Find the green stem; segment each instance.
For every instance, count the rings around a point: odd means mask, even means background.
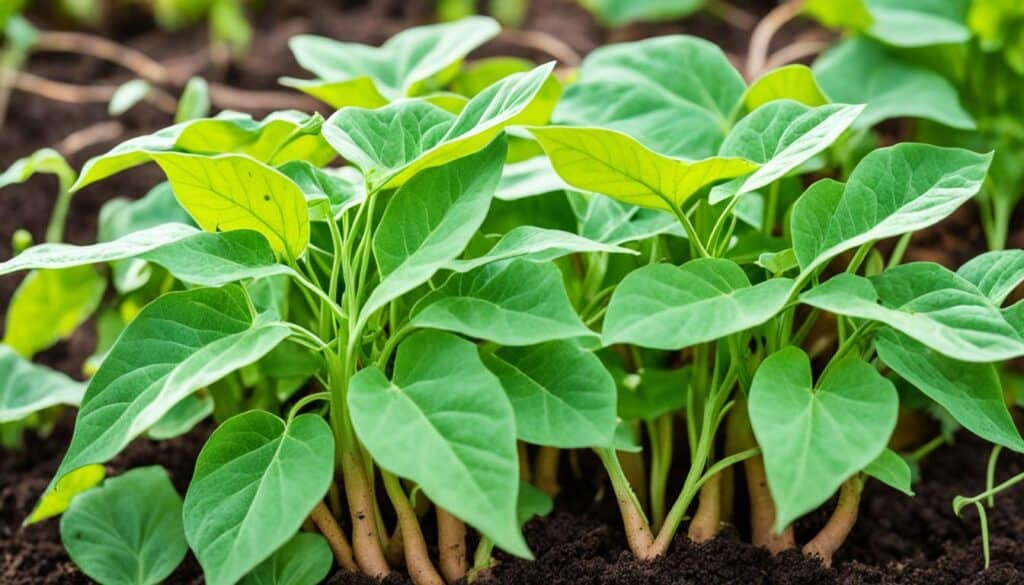
[[[669,201],[671,209],[686,232],[691,245],[701,257],[710,257],[709,253],[700,240],[696,229],[690,220],[678,205],[673,202]]]
[[[897,242],[890,256],[887,266],[887,268],[892,268],[901,263],[913,236],[913,232],[908,232],[902,236]]]
[[[1002,445],[996,445],[992,450],[989,459],[986,472],[986,490],[991,491],[994,485],[995,479],[995,472],[999,456],[1002,450]],[[994,494],[990,494],[988,498],[987,504],[990,509],[994,506]]]
[[[64,231],[67,218],[73,193],[70,190],[70,184],[65,184],[65,179],[60,177],[60,186],[58,195],[48,225],[45,236],[47,242],[52,243],[58,243],[63,241]]]
[[[468,573],[467,580],[468,583],[473,583],[481,576],[482,572],[488,570],[493,564],[492,554],[493,554],[494,543],[487,537],[481,537],[480,541],[475,551],[474,556],[473,565]]]
[[[778,209],[780,188],[780,183],[776,181],[770,185],[767,200],[765,204],[764,213],[762,220],[762,231],[767,235],[772,236],[775,224],[775,220],[778,213]]]

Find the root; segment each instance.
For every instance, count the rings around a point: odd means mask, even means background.
[[[718,473],[709,479],[700,492],[697,510],[688,527],[688,537],[693,541],[699,543],[711,540],[718,534],[721,516],[721,486],[722,474]]]
[[[69,103],[108,103],[117,90],[117,86],[99,85],[83,86],[50,80],[25,72],[19,72],[14,76],[13,87],[18,90],[34,94],[49,99]],[[165,113],[174,114],[176,110],[176,100],[168,94],[159,88],[153,87],[145,99]]]
[[[355,559],[361,571],[372,577],[382,579],[390,573],[390,569],[384,557],[380,538],[378,534],[375,507],[369,481],[361,455],[357,448],[344,449],[342,456],[342,467],[345,483],[345,489],[352,520],[352,539]]]
[[[635,494],[624,474],[614,451],[605,449],[597,452],[609,475],[623,521],[628,543],[635,556],[642,560],[650,560],[657,556],[654,547],[654,537],[650,527],[641,509]]]
[[[332,513],[324,503],[320,502],[313,510],[310,517],[317,528],[327,541],[339,565],[349,572],[359,571],[354,559],[352,547]]]
[[[440,571],[448,583],[452,584],[466,576],[468,568],[468,561],[466,541],[466,526],[462,521],[438,506],[436,510],[438,526],[438,539]]]
[[[863,487],[863,480],[859,474],[846,481],[840,489],[837,505],[832,515],[826,524],[816,536],[802,548],[805,555],[818,557],[826,567],[830,567],[835,552],[842,546],[857,520],[860,498]]]
[[[94,57],[115,63],[133,72],[139,77],[157,84],[162,84],[169,81],[168,71],[163,65],[137,50],[95,35],[78,32],[45,31],[40,34],[32,50],[75,53]]]
[[[81,151],[97,144],[113,142],[117,140],[124,134],[125,130],[121,123],[117,121],[107,121],[97,123],[72,133],[59,142],[55,148],[65,157],[69,158]]]
[[[752,539],[754,545],[765,548],[774,554],[795,547],[795,540],[792,527],[788,527],[780,534],[775,533],[774,529],[775,517],[775,508],[768,486],[762,456],[756,456],[744,462],[750,499]]]
[[[803,0],[788,0],[771,11],[758,23],[751,35],[745,71],[749,81],[759,77],[765,72],[768,53],[772,39],[777,32],[787,23],[798,15],[803,5]]]
[[[444,581],[433,565],[429,557],[426,543],[416,514],[409,502],[408,498],[397,477],[386,472],[382,471],[385,488],[395,510],[400,525],[406,564],[409,575],[415,585],[445,585]]]
[[[542,52],[556,59],[566,66],[575,68],[581,64],[582,58],[578,52],[562,40],[546,32],[531,30],[523,30],[503,29],[498,39],[517,46]]]

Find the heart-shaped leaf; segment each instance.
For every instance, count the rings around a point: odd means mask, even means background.
[[[546,126],[530,128],[530,132],[536,137],[546,152],[559,176],[569,184],[579,189],[605,194],[626,203],[655,209],[670,210],[681,207],[689,198],[703,188],[716,182],[742,176],[758,168],[756,163],[737,157],[714,157],[696,161],[690,161],[662,155],[646,147],[635,139],[619,131],[593,127]]]
[[[330,117],[323,128],[324,137],[347,160],[359,167],[365,177],[370,192],[399,187],[422,170],[442,165],[476,152],[488,145],[509,125],[546,122],[550,106],[534,107],[542,88],[553,71],[554,62],[538,67],[527,73],[511,75],[496,83],[470,100],[457,116],[423,100],[405,100],[377,109],[343,108]]]
[[[501,27],[494,19],[481,16],[471,16],[452,22],[409,28],[397,34],[380,47],[341,42],[313,35],[298,35],[289,40],[289,45],[299,65],[314,74],[318,79],[308,80],[284,78],[282,84],[301,90],[337,109],[349,106],[377,108],[399,98],[416,95],[426,90],[443,87],[455,74],[466,55],[498,34]]]
[[[864,472],[889,486],[910,496],[915,495],[911,488],[912,473],[907,461],[890,449],[885,449],[880,455],[865,468]]]
[[[665,264],[650,265],[631,272],[618,287],[612,297],[604,322],[603,341],[605,345],[628,343],[656,349],[675,350],[710,341],[760,325],[780,311],[787,301],[793,284],[790,279],[776,278],[752,286],[743,270],[732,261],[721,259],[696,259],[678,267]]]
[[[948,357],[969,362],[989,362],[1007,360],[1024,355],[1024,339],[1006,320],[998,308],[973,285],[939,265],[930,263],[914,263],[896,267],[870,279],[850,274],[841,274],[803,294],[800,301],[832,313],[877,321],[901,332]]]
[[[89,577],[105,585],[154,585],[163,581],[184,560],[187,550],[182,521],[182,501],[165,470],[159,465],[134,469],[107,481],[101,486],[76,497],[60,521],[61,540],[71,559]]]
[[[17,421],[33,413],[55,405],[65,405],[78,406],[85,392],[85,384],[74,380],[59,372],[27,361],[6,345],[0,345],[0,423]]]
[[[848,357],[831,368],[814,388],[810,360],[801,349],[788,347],[766,358],[755,374],[749,397],[750,422],[763,454],[768,482],[776,508],[776,530],[781,531],[798,517],[824,503],[844,481],[873,462],[883,451],[896,424],[898,401],[896,388],[870,365],[856,357]]]
[[[332,481],[334,469],[334,439],[330,427],[322,417],[311,414],[301,415],[287,422],[271,413],[253,410],[229,419],[212,434],[198,457],[195,472],[185,498],[183,513],[186,539],[203,568],[206,581],[212,585],[231,585],[270,556],[293,536],[311,511],[324,497]]]
[[[87,465],[106,462],[157,421],[186,396],[261,358],[289,335],[290,330],[280,323],[257,320],[242,287],[229,286],[224,288],[204,288],[166,294],[144,308],[123,332],[90,383],[77,418],[70,446],[48,489],[48,494],[66,474]],[[43,519],[36,514],[32,521]]]
[[[503,348],[484,359],[488,367],[501,381],[514,410],[518,439],[536,444],[565,448],[606,447],[611,445],[617,423],[616,408],[616,391],[614,381],[599,359],[590,352],[569,341],[554,341],[530,347]]]
[[[516,259],[498,263],[485,265],[468,272],[454,274],[442,285],[423,298],[414,309],[411,324],[418,327],[447,330],[509,346],[530,345],[552,340],[597,336],[582,323],[574,309],[566,292],[561,272],[553,265]]]
[[[846,185],[825,179],[812,185],[794,205],[791,218],[794,248],[802,270],[809,271],[841,253],[866,243],[926,228],[945,218],[980,190],[992,157],[991,153],[984,155],[960,149],[943,148],[921,144],[904,143],[870,152],[855,168]]]
[[[519,530],[516,514],[518,483],[518,462],[515,443],[516,427],[513,411],[499,381],[482,363],[474,345],[449,333],[425,331],[412,335],[399,346],[391,381],[379,368],[371,367],[358,372],[351,380],[348,402],[355,430],[375,461],[384,469],[416,482],[431,501],[472,525],[504,549],[519,556],[529,557],[530,553]]]
[[[315,533],[300,532],[239,581],[239,585],[311,585],[323,582],[332,567],[333,557],[330,547],[324,537]]]

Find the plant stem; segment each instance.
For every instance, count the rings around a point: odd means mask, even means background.
[[[650,503],[652,519],[652,529],[659,530],[665,518],[665,495],[673,450],[673,413],[666,413],[657,419],[647,423],[648,434],[650,438],[651,450],[650,495]]]
[[[311,518],[316,526],[327,541],[339,565],[349,572],[359,571],[354,559],[352,548],[332,513],[324,503],[320,501],[311,513]]]
[[[688,527],[688,537],[695,542],[705,542],[714,538],[718,533],[721,515],[721,484],[722,474],[718,473],[712,476],[700,490],[699,500],[697,510]]]
[[[1002,445],[996,445],[992,450],[989,459],[986,472],[986,491],[990,492],[994,486],[995,478],[995,474],[998,458],[1002,450]],[[987,499],[987,504],[989,508],[994,507],[994,494],[990,493]]]
[[[466,576],[468,565],[466,538],[466,527],[463,522],[439,506],[436,506],[436,512],[438,527],[439,564],[441,573],[450,585]]]
[[[492,556],[494,545],[492,541],[483,535],[475,551],[473,566],[468,573],[467,582],[472,583],[485,571],[492,567],[494,563]]]
[[[804,546],[803,551],[807,556],[818,556],[826,567],[830,567],[834,553],[842,546],[857,520],[860,498],[863,487],[863,478],[859,473],[846,481],[840,489],[837,505],[830,518],[826,524],[816,536]]]
[[[402,538],[406,565],[411,579],[415,585],[444,585],[444,581],[430,560],[425,540],[416,515],[409,502],[408,498],[397,477],[381,469],[382,478],[385,488],[395,510],[400,525],[402,529]]]
[[[701,257],[710,257],[709,253],[701,241],[695,227],[688,217],[676,203],[666,200],[670,206],[672,211],[675,215],[687,234],[690,244]]]
[[[533,472],[533,476],[534,484],[542,491],[553,498],[557,496],[560,490],[560,486],[558,480],[558,475],[560,452],[558,448],[547,446],[542,446],[538,451],[534,461]]]
[[[73,194],[70,190],[71,185],[74,181],[73,177],[69,184],[63,176],[58,179],[60,184],[58,195],[53,208],[46,232],[45,236],[47,243],[57,243],[62,242],[71,200]]]
[[[795,539],[792,527],[788,527],[781,533],[775,533],[774,529],[775,519],[775,508],[767,482],[762,456],[756,456],[745,461],[745,469],[750,500],[751,518],[752,544],[767,549],[773,554],[795,547]]]
[[[770,237],[774,231],[775,221],[778,214],[778,209],[780,185],[779,181],[775,181],[770,185],[768,196],[763,213],[762,222],[762,232]]]
[[[635,556],[642,560],[649,560],[657,556],[652,550],[654,539],[649,525],[639,505],[637,498],[623,472],[614,449],[598,449],[597,453],[608,472],[623,520],[628,545]]]

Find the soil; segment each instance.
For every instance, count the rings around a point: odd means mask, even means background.
[[[478,582],[489,584],[547,584],[812,583],[917,584],[1024,582],[1024,490],[1010,490],[989,514],[993,565],[983,571],[979,527],[973,510],[955,518],[950,505],[953,496],[982,491],[988,447],[976,439],[962,435],[956,444],[941,448],[923,462],[917,498],[909,498],[873,481],[866,487],[860,520],[831,570],[792,551],[775,557],[749,544],[744,521],[725,528],[719,538],[698,546],[679,536],[664,559],[640,564],[629,555],[613,498],[598,466],[586,453],[580,455],[583,474],[575,476],[563,465],[562,494],[551,517],[530,521],[525,533],[537,560],[529,564],[498,553],[500,563]],[[273,90],[282,75],[304,76],[286,49],[289,36],[307,32],[346,40],[378,44],[398,31],[429,20],[434,2],[393,0],[315,2],[280,0],[254,17],[256,42],[250,55],[224,71],[210,64],[204,27],[173,34],[157,31],[143,11],[133,9],[104,24],[102,34],[143,51],[166,65],[246,90]],[[71,415],[62,418],[50,438],[28,434],[23,451],[0,451],[0,584],[89,583],[62,551],[57,520],[22,528],[21,523],[56,469],[71,432]],[[738,65],[749,41],[749,31],[704,14],[678,22],[606,30],[571,0],[535,0],[523,29],[546,32],[581,56],[604,44],[672,33],[687,33],[714,39]],[[0,169],[39,148],[59,144],[68,136],[110,121],[105,104],[66,104],[16,92],[0,140]],[[148,166],[122,173],[78,193],[73,202],[66,240],[77,243],[93,242],[99,208],[112,197],[139,197],[160,179],[160,172]],[[0,190],[0,258],[10,257],[10,237],[17,228],[26,228],[41,241],[56,189],[52,177],[37,177],[22,186]],[[185,492],[196,456],[211,428],[205,425],[188,436],[160,443],[139,439],[107,466],[112,475],[140,465],[165,465],[181,493]],[[982,248],[975,209],[967,206],[939,228],[916,237],[906,257],[957,266]],[[123,70],[91,58],[50,53],[32,58],[27,69],[34,74],[67,83],[116,85],[130,78]],[[170,116],[144,103],[119,118],[119,133],[66,153],[75,168],[122,140],[170,125]],[[93,331],[88,326],[38,359],[73,375],[79,375],[81,362],[92,351]],[[505,34],[473,55],[514,54],[545,62],[552,56]],[[201,570],[191,554],[167,583],[202,583]],[[798,538],[805,542],[828,517],[828,505],[797,524]],[[733,3],[757,19],[776,4],[769,0],[738,0]],[[1023,457],[1005,454],[1000,463],[1000,479],[1024,470]],[[20,277],[0,277],[0,309],[4,309]],[[328,580],[335,585],[374,583],[365,577],[336,571]],[[778,39],[783,44],[807,30],[806,23],[786,27]],[[384,582],[395,585],[409,582],[397,572]],[[1024,245],[1024,229],[1010,237],[1013,245]],[[39,2],[38,18],[54,2]]]

